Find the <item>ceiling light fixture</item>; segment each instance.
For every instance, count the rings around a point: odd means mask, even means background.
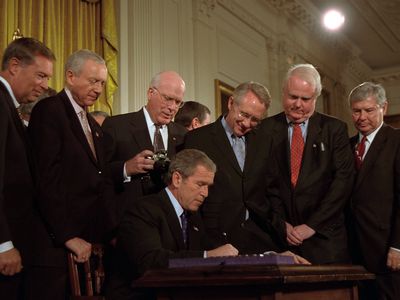
[[[326,12],[323,17],[323,21],[324,25],[327,29],[332,30],[332,31],[337,30],[344,24],[345,18],[343,14],[339,11],[333,9]]]

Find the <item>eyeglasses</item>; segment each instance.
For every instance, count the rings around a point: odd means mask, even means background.
[[[245,120],[249,120],[252,127],[254,127],[258,126],[261,122],[261,120],[260,119],[249,114],[245,112],[239,110],[238,114],[237,114],[240,119]]]
[[[159,95],[160,95],[162,100],[168,105],[172,105],[173,104],[178,108],[182,108],[184,105],[184,101],[179,99],[174,98],[166,95],[162,93],[155,87],[150,87],[154,90],[157,91]]]

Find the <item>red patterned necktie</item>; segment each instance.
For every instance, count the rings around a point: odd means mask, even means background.
[[[360,170],[361,166],[363,162],[363,157],[365,152],[365,148],[366,136],[363,136],[360,143],[356,146],[355,154],[356,166],[357,170]]]
[[[301,129],[299,124],[292,124],[293,128],[291,146],[291,182],[293,187],[295,187],[297,183],[298,178],[301,165],[303,152],[304,148],[304,142]]]

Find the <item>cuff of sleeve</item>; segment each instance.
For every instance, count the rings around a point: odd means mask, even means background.
[[[204,251],[203,254],[203,258],[207,258],[207,251]]]
[[[397,252],[400,252],[400,249],[392,247],[389,248]]]
[[[14,248],[14,246],[12,242],[13,241],[8,241],[6,242],[5,242],[1,244],[0,245],[0,253],[2,253],[10,250]]]
[[[124,183],[130,182],[131,180],[131,176],[128,176],[127,174],[126,167],[126,163],[124,163],[123,172]]]

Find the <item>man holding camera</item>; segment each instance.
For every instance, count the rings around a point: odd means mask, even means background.
[[[106,119],[103,125],[105,136],[107,157],[110,164],[111,174],[114,179],[116,192],[118,198],[117,221],[122,217],[127,202],[142,196],[160,191],[164,186],[161,179],[162,170],[156,167],[160,165],[162,169],[166,156],[172,157],[183,142],[183,138],[186,132],[184,127],[171,122],[177,112],[182,105],[185,88],[185,83],[178,73],[171,71],[165,71],[155,75],[151,81],[147,93],[148,102],[146,106],[136,112],[115,116]],[[159,164],[154,165],[157,160]]]

